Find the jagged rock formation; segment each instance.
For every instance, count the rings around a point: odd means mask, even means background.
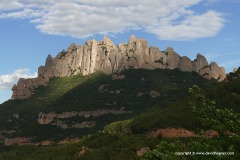
[[[152,46],[150,48],[147,41],[141,38],[136,39],[135,36],[131,36],[128,43],[121,43],[116,46],[114,44],[108,37],[104,37],[103,41],[99,42],[95,40],[88,41],[85,45],[79,45],[71,44],[68,49],[61,52],[54,58],[50,55],[47,56],[45,66],[40,66],[38,70],[38,78],[34,79],[20,79],[17,85],[12,88],[13,92],[12,99],[24,99],[30,97],[34,89],[40,85],[46,85],[49,78],[56,77],[61,77],[79,74],[87,75],[97,71],[101,71],[107,74],[112,74],[117,73],[125,69],[133,68],[136,69],[140,68],[147,69],[153,69],[157,68],[164,69],[171,69],[178,68],[182,71],[189,72],[193,71],[208,79],[216,79],[221,82],[226,76],[224,68],[220,67],[214,62],[209,65],[204,55],[198,54],[195,60],[191,61],[188,57],[184,56],[182,57],[175,52],[173,48],[169,47],[165,51],[161,51],[157,48]]]

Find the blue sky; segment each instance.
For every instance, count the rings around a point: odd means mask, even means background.
[[[209,61],[216,61],[221,66],[225,67],[226,72],[230,72],[236,67],[240,67],[240,0],[153,0],[149,1],[143,0],[46,0],[0,0],[0,103],[10,98],[12,93],[11,88],[17,81],[21,77],[27,78],[36,76],[38,67],[44,64],[48,54],[55,56],[61,51],[66,48],[73,42],[76,44],[83,44],[88,40],[95,39],[99,41],[106,35],[110,37],[115,44],[122,42],[127,42],[130,35],[134,34],[138,38],[143,38],[149,41],[149,44],[161,48],[159,49],[164,50],[171,45],[178,54],[189,56],[193,61],[197,53],[202,53]]]

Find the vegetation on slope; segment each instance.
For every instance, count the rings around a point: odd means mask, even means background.
[[[186,89],[195,84],[204,87],[209,86],[210,82],[195,73],[187,73],[176,70],[159,70],[161,69],[149,70],[140,69],[138,70],[127,70],[120,73],[120,75],[125,75],[125,78],[121,80],[112,80],[112,76],[100,73],[96,73],[86,76],[79,75],[70,77],[56,78],[51,79],[47,87],[39,87],[34,95],[30,98],[26,100],[8,101],[1,105],[0,106],[0,118],[1,130],[16,131],[9,136],[16,137],[30,137],[37,140],[51,139],[57,141],[66,138],[72,138],[102,130],[105,125],[115,121],[118,121],[130,118],[140,113],[147,111],[166,107],[182,99],[188,94]],[[50,125],[39,125],[37,122],[39,112],[50,112],[52,111],[60,113],[70,111],[89,111],[89,110],[118,108],[120,107],[124,107],[126,111],[131,111],[131,114],[114,115],[109,114],[99,117],[91,117],[87,119],[90,121],[96,121],[98,122],[96,126],[92,128],[76,129],[63,129]],[[160,96],[156,98],[152,98],[148,93],[153,90],[159,92]],[[85,119],[81,117],[72,117],[75,119],[68,119],[78,122],[84,121]],[[106,90],[102,93],[98,91],[99,86],[104,85]],[[14,119],[13,117],[14,113],[19,115],[20,119]],[[110,93],[116,90],[121,90],[120,94]],[[140,97],[136,96],[139,92],[143,92],[145,94]]]
[[[191,103],[192,110],[199,118],[202,124],[206,126],[210,127],[219,133],[219,136],[216,138],[211,138],[207,137],[203,134],[196,138],[190,140],[186,142],[178,141],[174,141],[170,143],[167,141],[161,141],[157,148],[145,155],[145,159],[149,160],[164,159],[180,159],[178,160],[187,159],[210,159],[208,160],[217,159],[227,159],[234,160],[240,158],[239,148],[240,148],[240,113],[234,113],[233,110],[225,108],[226,109],[217,109],[214,102],[204,96],[201,91],[197,86],[194,86],[188,90],[193,94],[193,99]]]
[[[98,107],[113,107],[106,105],[115,102],[118,104],[124,104],[125,109],[135,111],[130,115],[123,115],[119,116],[107,115],[96,119],[102,124],[97,127],[87,131],[82,129],[70,129],[64,130],[51,126],[41,126],[37,125],[29,135],[35,134],[44,139],[57,137],[59,138],[75,136],[88,135],[81,138],[80,142],[62,145],[44,146],[0,146],[0,159],[78,159],[85,160],[132,159],[203,159],[239,159],[239,150],[240,146],[239,133],[235,132],[239,124],[239,118],[233,119],[235,115],[239,115],[238,89],[239,85],[239,78],[233,81],[217,83],[208,81],[193,73],[184,73],[177,70],[129,70],[121,73],[125,75],[126,78],[122,80],[112,80],[112,77],[99,73],[86,77],[79,76],[78,80],[72,80],[78,77],[68,77],[75,86],[65,90],[65,86],[69,83],[62,83],[62,78],[52,79],[49,86],[45,88],[40,88],[33,97],[20,103],[20,110],[25,110],[24,105],[38,99],[39,95],[43,97],[47,94],[52,95],[50,90],[54,90],[61,84],[63,88],[57,88],[59,95],[50,102],[47,98],[43,101],[35,102],[36,108],[29,106],[35,114],[41,111],[53,111],[62,112],[72,110],[82,110],[95,109]],[[162,137],[154,138],[147,137],[146,134],[155,129],[173,127],[177,128],[181,127],[199,132],[200,137],[190,138],[179,138],[167,139]],[[229,126],[237,125],[230,131],[236,134],[225,135],[220,133],[220,137],[212,138],[208,138],[201,135],[201,130],[214,129],[221,132],[218,128]],[[175,152],[184,152],[234,152],[235,156],[191,156],[187,155],[181,156],[175,154]],[[196,84],[203,88],[205,103],[196,99],[186,91],[191,87]],[[98,87],[103,84],[107,86],[108,91],[119,89],[123,89],[125,91],[118,95],[106,93],[98,93]],[[10,112],[6,107],[13,109],[10,116],[17,111],[14,104],[19,102],[10,101],[0,106],[0,111]],[[156,90],[162,95],[157,98],[152,98],[147,94],[140,98],[136,96],[139,91],[143,91],[147,93],[152,90]],[[137,151],[144,147],[149,147],[151,151],[143,157],[137,157]],[[198,107],[211,107],[206,109],[203,115],[201,111],[193,110],[193,103]],[[211,121],[211,125],[205,122],[208,117]],[[22,132],[25,136],[27,131],[31,131],[26,128]],[[211,99],[215,97],[215,102],[206,99],[206,97]],[[30,123],[31,127],[35,125],[36,119],[34,123]],[[77,102],[73,101],[79,99],[82,101]],[[45,107],[37,104],[46,104]],[[85,148],[85,153],[80,152]],[[229,96],[228,100],[223,98]],[[216,114],[212,114],[214,110]],[[16,121],[16,124],[21,123]]]

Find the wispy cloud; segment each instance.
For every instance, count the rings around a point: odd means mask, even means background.
[[[44,13],[43,11],[30,9],[26,8],[28,9],[22,9],[24,10],[8,13],[6,13],[0,14],[0,20],[1,18],[4,19],[2,18],[9,19],[24,19],[28,18],[41,17]]]
[[[221,63],[219,64],[225,67],[240,67],[239,66],[240,65],[240,59],[235,59],[233,60],[232,60]],[[236,64],[239,64],[238,66],[236,66]]]
[[[237,51],[235,52],[223,53],[219,54],[213,53],[207,54],[204,56],[208,59],[213,59],[214,58],[227,56],[238,55],[240,54],[240,51]]]
[[[0,75],[0,90],[10,90],[13,85],[16,84],[20,77],[21,78],[32,78],[37,77],[37,73],[31,74],[29,70],[30,69],[23,68],[25,69],[19,69],[10,74],[2,75]]]
[[[33,0],[30,2],[27,0],[13,0],[8,4],[8,8],[0,7],[0,18],[19,18],[29,19],[41,32],[54,35],[66,35],[78,38],[82,38],[91,36],[95,34],[113,34],[127,31],[140,29],[146,32],[154,34],[161,39],[172,40],[189,40],[206,37],[215,36],[223,27],[225,22],[222,14],[216,11],[210,10],[200,14],[189,8],[200,3],[204,0],[170,0],[153,0],[149,1],[143,0],[97,0],[58,0],[58,2],[51,0]],[[8,1],[4,0],[0,2],[0,6],[4,6]]]
[[[192,15],[188,17],[183,21],[180,22],[175,25],[171,24],[161,23],[155,26],[150,27],[149,26],[148,31],[157,35],[162,39],[166,39],[171,40],[175,39],[180,40],[185,40],[201,38],[213,36],[217,34],[220,31],[224,24],[224,20],[221,18],[221,14],[215,11],[209,11],[201,15]],[[208,20],[211,19],[211,21]]]

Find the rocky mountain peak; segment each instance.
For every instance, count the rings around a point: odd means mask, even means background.
[[[50,67],[54,66],[54,62],[52,56],[50,55],[49,54],[46,60],[45,65],[46,66]]]
[[[77,49],[77,45],[76,47],[75,43],[73,43],[68,47],[67,52],[71,52]]]
[[[67,51],[63,50],[54,58],[49,54],[46,60],[45,66],[40,66],[38,70],[38,78],[32,79],[20,79],[18,84],[12,88],[13,92],[12,99],[24,99],[30,97],[33,92],[34,94],[34,89],[40,85],[46,85],[49,79],[53,77],[62,77],[79,74],[87,75],[99,71],[109,74],[117,73],[129,68],[136,69],[140,68],[147,69],[153,69],[157,68],[164,69],[173,69],[178,68],[182,71],[187,72],[196,72],[200,75],[208,79],[215,79],[221,82],[226,76],[224,68],[218,66],[217,63],[213,62],[209,64],[204,56],[200,54],[197,54],[196,59],[192,62],[188,57],[177,54],[172,47],[168,47],[165,51],[161,51],[159,48],[151,46],[149,49],[148,43],[149,42],[141,38],[136,38],[134,35],[130,36],[128,44],[124,43],[121,43],[115,46],[111,39],[105,36],[101,42],[97,42],[96,40],[87,41],[84,45],[77,45],[73,43],[68,47]]]
[[[102,42],[104,42],[102,43],[108,46],[113,46],[111,47],[115,46],[111,39],[106,36],[105,35]]]
[[[136,42],[137,39],[136,39],[135,35],[131,35],[129,39],[129,44],[131,44],[135,42]]]
[[[174,51],[172,47],[167,47],[166,52],[173,53]]]

